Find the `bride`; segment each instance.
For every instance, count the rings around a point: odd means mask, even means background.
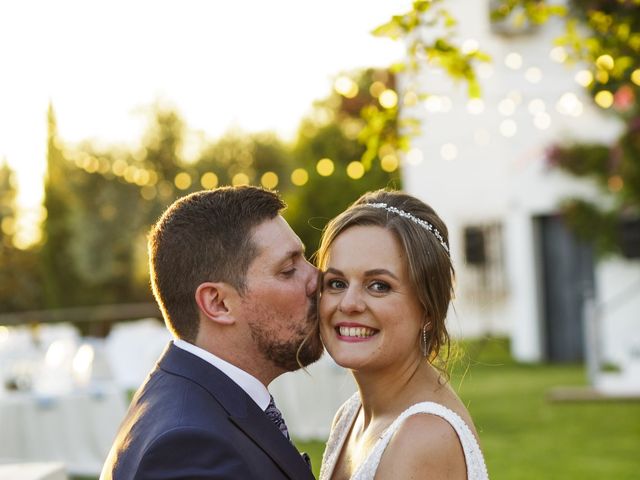
[[[379,190],[364,195],[326,226],[317,259],[323,276],[320,304],[320,331],[326,349],[338,364],[351,370],[358,385],[358,392],[339,409],[334,420],[321,467],[320,480],[365,479],[487,479],[488,475],[473,423],[468,411],[448,384],[446,374],[434,365],[442,348],[448,348],[449,340],[445,320],[452,293],[453,272],[446,227],[433,209],[414,197],[398,192]]]

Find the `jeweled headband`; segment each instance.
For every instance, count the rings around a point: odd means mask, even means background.
[[[383,209],[396,214],[402,217],[410,220],[434,235],[447,253],[449,256],[449,248],[441,234],[432,224],[413,215],[405,211],[392,206],[390,206],[385,203],[367,203],[366,205],[375,208]]]

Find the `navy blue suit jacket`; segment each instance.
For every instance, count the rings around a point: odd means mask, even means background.
[[[102,471],[101,480],[237,479],[281,479],[310,480],[314,478],[309,467],[300,454],[249,396],[234,382],[217,368],[196,356],[177,347],[170,343],[152,372],[135,396]]]

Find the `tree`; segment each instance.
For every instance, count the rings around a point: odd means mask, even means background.
[[[16,188],[13,180],[15,172],[4,162],[0,167],[0,266],[0,312],[36,309],[42,306],[42,294],[40,273],[37,252],[35,247],[24,250],[15,247],[13,240],[15,229],[16,207]]]
[[[47,216],[43,228],[44,243],[40,252],[43,275],[43,283],[45,306],[51,308],[70,306],[76,304],[79,297],[78,290],[81,284],[80,279],[74,267],[73,255],[71,249],[71,240],[73,236],[72,225],[72,215],[76,205],[68,187],[79,173],[77,169],[69,165],[62,152],[53,105],[49,104],[48,113],[47,152],[47,169],[44,188],[45,193],[44,206],[47,212]]]

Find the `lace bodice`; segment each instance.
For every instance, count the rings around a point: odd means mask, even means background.
[[[439,404],[432,402],[423,402],[412,405],[394,420],[374,446],[372,450],[353,475],[350,480],[373,480],[382,455],[393,435],[408,417],[420,413],[436,415],[450,423],[459,437],[464,453],[468,480],[488,480],[488,475],[483,456],[475,436],[461,417],[451,410]],[[357,392],[342,406],[336,415],[336,419],[328,440],[323,459],[319,480],[330,480],[332,474],[345,441],[360,407],[360,400]]]

